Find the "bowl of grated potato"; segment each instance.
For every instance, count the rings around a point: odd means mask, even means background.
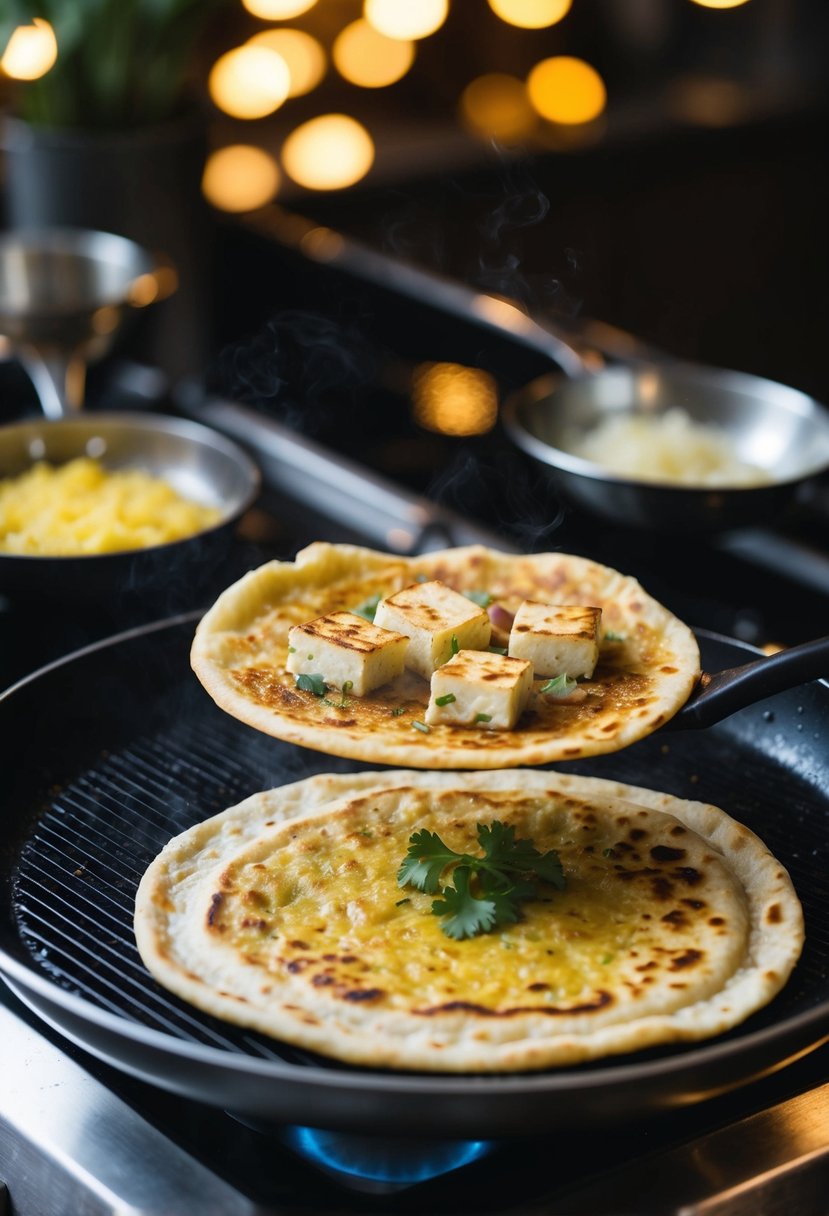
[[[258,469],[238,445],[199,423],[172,417],[126,413],[83,414],[58,420],[30,419],[0,427],[0,592],[10,596],[47,595],[55,598],[86,599],[109,595],[144,596],[178,583],[195,590],[228,552],[236,523],[260,490]]]
[[[774,519],[829,466],[829,411],[805,394],[778,383],[747,374],[666,360],[613,365],[572,377],[549,375],[516,392],[504,405],[503,422],[508,435],[522,449],[547,468],[556,489],[576,505],[614,523],[671,532],[715,532]]]

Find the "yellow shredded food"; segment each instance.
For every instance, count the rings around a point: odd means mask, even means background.
[[[82,456],[58,467],[40,461],[18,477],[0,481],[0,551],[17,555],[62,556],[100,554],[154,546],[188,537],[218,521],[220,510],[183,499],[168,482],[138,469],[107,471],[98,460]]]

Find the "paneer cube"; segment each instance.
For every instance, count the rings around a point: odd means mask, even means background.
[[[403,673],[409,640],[401,634],[379,627],[348,611],[337,611],[290,629],[287,670],[294,674],[319,674],[328,686],[342,689],[348,682],[352,686],[346,690],[357,696],[363,696]]]
[[[564,675],[574,678],[592,676],[598,659],[601,608],[578,606],[557,606],[525,600],[516,613],[510,633],[508,652],[510,656],[531,661],[536,676],[549,677]]]
[[[406,666],[428,680],[434,671],[449,660],[460,649],[486,649],[490,643],[491,625],[487,611],[438,580],[410,585],[379,602],[374,623],[406,635],[410,640],[406,658]]]
[[[426,723],[503,730],[513,729],[527,704],[533,684],[533,666],[527,661],[482,651],[462,650],[433,673],[431,680],[431,694],[425,717]]]

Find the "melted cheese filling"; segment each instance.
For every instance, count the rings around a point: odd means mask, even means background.
[[[652,1009],[668,1012],[718,991],[745,958],[748,924],[741,891],[713,850],[671,816],[622,803],[603,809],[557,795],[526,797],[516,794],[472,798],[455,791],[433,794],[408,789],[354,798],[341,810],[280,826],[241,853],[223,872],[206,914],[206,932],[250,965],[310,986],[319,996],[430,1015],[466,1012],[505,1017],[531,1011],[616,1020]],[[447,938],[431,908],[433,897],[398,885],[396,876],[412,832],[426,826],[457,851],[477,853],[476,824],[497,819],[515,826],[518,838],[530,838],[540,851],[557,850],[568,882],[563,893],[539,881],[537,898],[524,902],[519,923],[460,942]]]

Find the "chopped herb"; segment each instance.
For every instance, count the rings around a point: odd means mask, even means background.
[[[566,696],[573,692],[578,686],[578,681],[565,675],[559,675],[548,680],[541,686],[539,691],[543,694],[561,697]]]
[[[402,706],[399,706],[392,709],[392,716],[397,717],[401,715],[406,712],[406,707]]]
[[[296,688],[304,691],[308,691],[317,696],[322,698],[327,690],[327,687],[321,674],[302,674],[297,676],[296,681]]]
[[[374,622],[377,607],[382,597],[380,593],[371,596],[358,606],[352,609],[353,613],[372,623]]]
[[[288,645],[288,653],[296,653],[296,648],[292,646]]]
[[[613,961],[614,956],[611,954],[607,954],[602,957],[601,961],[601,965],[607,965]]]
[[[364,837],[369,839],[373,839],[373,832],[367,829],[360,829],[359,834]]]
[[[621,642],[626,640],[624,635],[609,631],[604,634],[604,640],[610,642]]]
[[[487,591],[471,590],[463,591],[464,596],[482,608],[486,608],[492,603],[493,597]]]
[[[341,700],[339,704],[339,708],[347,708],[350,703],[348,700],[348,693],[350,693],[353,688],[353,681],[347,680],[343,682],[341,690]]]
[[[424,733],[429,733],[431,728],[426,724],[422,722],[417,720],[413,720],[411,725],[415,729]]]
[[[477,713],[475,717],[475,722],[488,722],[492,720],[492,715],[484,713]]]
[[[455,702],[457,697],[451,692],[435,698],[435,702],[436,706],[445,706]]]
[[[457,636],[453,634],[451,637],[451,654],[452,656],[456,655],[459,651],[460,647],[458,641]]]
[[[484,855],[460,854],[449,848],[437,834],[423,828],[409,838],[409,848],[397,875],[399,886],[410,885],[428,894],[437,896],[431,907],[432,914],[440,917],[442,932],[458,941],[519,920],[521,901],[537,897],[535,878],[563,890],[565,881],[558,854],[553,850],[540,854],[529,840],[515,840],[515,828],[494,820],[490,825],[477,824],[477,836]],[[451,868],[451,882],[441,886],[442,875]]]
[[[506,647],[493,646],[489,646],[487,650],[491,653],[498,654],[504,656],[506,656],[508,652]]]
[[[308,653],[306,657],[308,661],[309,660],[313,660],[314,656],[313,653]]]
[[[400,900],[395,902],[395,906],[399,907],[410,903],[411,899],[409,897],[405,897]]]

